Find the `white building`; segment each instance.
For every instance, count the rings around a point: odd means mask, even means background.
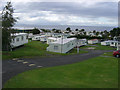
[[[111,40],[107,40],[109,41],[105,41],[101,42],[101,45],[110,46]]]
[[[56,33],[54,33],[53,32],[52,37],[59,38],[66,38],[70,36],[69,34]]]
[[[26,44],[24,43],[28,43],[28,34],[26,33],[16,33],[11,35],[13,38],[11,44],[12,48],[13,48]]]
[[[110,46],[115,47],[117,47],[118,41],[111,40],[113,41],[110,42]]]
[[[41,36],[37,36],[35,34],[32,38],[32,40],[39,41],[40,41]]]
[[[77,45],[78,47],[83,46],[88,44],[86,42],[88,41],[85,39],[78,39],[77,41]]]
[[[92,36],[97,36],[92,32],[94,31],[89,31],[85,33],[87,34],[85,35]]]
[[[54,34],[52,33],[45,33],[45,36],[50,37]]]
[[[28,39],[33,38],[34,37],[33,33],[29,33],[28,35]]]
[[[33,40],[46,42],[48,37],[45,35],[33,35],[35,36],[31,39]]]
[[[120,50],[120,42],[118,42],[117,46],[117,50]]]
[[[90,39],[92,40],[88,40],[88,44],[94,44],[99,43],[98,39]]]
[[[45,42],[46,42],[48,37],[44,35],[43,35],[41,36],[40,37],[40,41]]]
[[[47,44],[49,44],[58,40],[60,40],[60,38],[48,37],[47,40]]]
[[[49,44],[49,47],[47,47],[47,51],[55,52],[62,53],[66,53],[75,47],[76,47],[77,43],[76,44],[77,40],[76,38],[67,38],[65,39],[61,39],[56,41]]]

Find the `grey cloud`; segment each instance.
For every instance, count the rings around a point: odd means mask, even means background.
[[[116,2],[99,2],[95,4],[86,6],[87,5],[73,2],[29,2],[25,3],[21,2],[16,2],[18,3],[13,3],[13,7],[15,8],[15,13],[21,13],[21,14],[23,13],[27,15],[31,18],[44,16],[44,18],[46,14],[42,13],[39,13],[39,11],[51,11],[51,14],[61,14],[67,16],[76,16],[85,18],[89,18],[89,20],[96,20],[101,17],[108,18],[108,21],[112,22],[116,22],[114,21],[117,20],[118,6],[117,7],[118,3]],[[58,25],[62,23],[63,24],[69,23],[65,20],[57,21],[50,21],[43,19],[38,20],[29,22],[29,24],[40,25]],[[23,22],[20,22],[16,25],[20,24],[21,24],[21,25],[25,23],[25,21],[24,20],[20,20]],[[23,19],[24,15],[20,16],[22,16],[18,18]],[[78,24],[78,22],[74,22],[74,24]]]
[[[18,12],[28,13],[30,12],[37,13],[37,11],[52,11],[52,13],[57,14],[63,14],[72,15],[86,17],[86,16],[91,18],[106,17],[112,18],[116,18],[117,14],[117,3],[115,2],[100,2],[95,4],[95,5],[87,7],[84,7],[84,5],[72,2],[30,2],[26,4],[17,5]]]

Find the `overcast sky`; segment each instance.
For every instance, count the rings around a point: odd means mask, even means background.
[[[27,0],[26,2],[22,2],[19,0],[16,2],[11,0],[14,8],[15,10],[14,16],[20,18],[17,23],[16,25],[21,25],[19,26],[26,25],[31,26],[48,25],[77,25],[94,26],[117,26],[118,24],[118,2],[115,0],[107,2],[100,1],[100,2],[95,1],[89,2],[87,2],[89,0],[83,1],[84,0],[77,2],[57,2],[39,2],[39,0],[36,0],[36,2],[30,2]],[[6,5],[5,4],[7,3],[3,2],[2,7]]]

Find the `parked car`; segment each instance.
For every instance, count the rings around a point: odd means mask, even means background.
[[[120,50],[115,51],[113,52],[113,56],[118,57],[120,57]]]

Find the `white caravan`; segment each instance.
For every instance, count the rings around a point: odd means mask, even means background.
[[[108,46],[110,46],[110,43],[113,41],[109,40],[107,41],[105,41],[101,42],[101,45]]]
[[[85,39],[78,39],[77,41],[77,45],[78,47],[83,46],[88,44],[86,42],[88,41]]]
[[[40,41],[40,37],[42,36],[34,36],[33,35],[32,40],[39,41]]]
[[[12,34],[10,35],[14,38],[12,38],[11,47],[13,48],[26,44],[24,43],[28,43],[28,34],[26,33],[14,33],[16,34]]]
[[[48,37],[47,40],[47,44],[49,44],[56,41],[60,39],[60,38]]]
[[[88,44],[95,44],[99,42],[98,39],[91,39],[93,40],[88,40]]]
[[[62,53],[66,53],[75,47],[76,47],[77,43],[77,39],[75,38],[67,38],[65,39],[61,39],[56,41],[49,44],[49,47],[47,47],[47,51],[55,52]]]

